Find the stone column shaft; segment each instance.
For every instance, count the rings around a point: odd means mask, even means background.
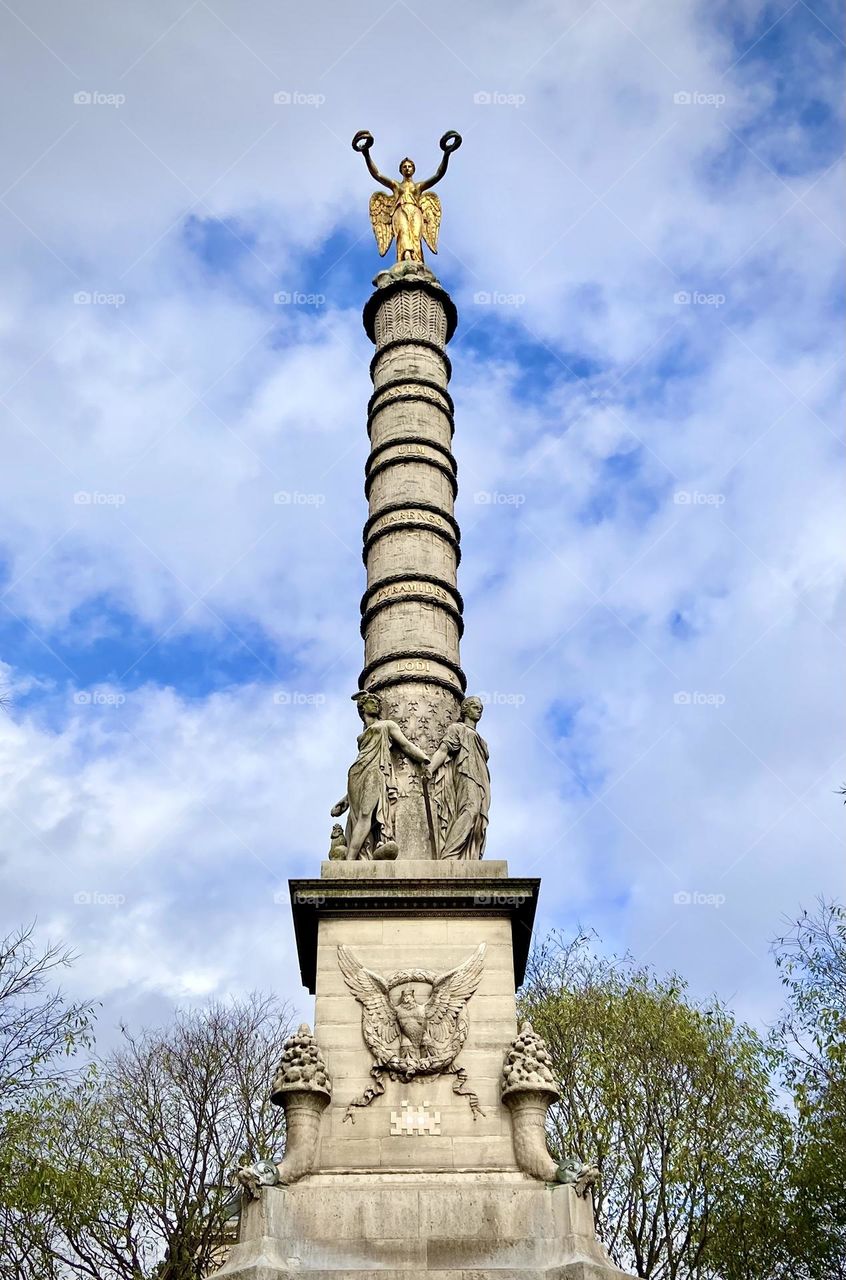
[[[430,754],[435,750],[448,725],[455,720],[466,685],[459,658],[463,603],[456,584],[460,534],[454,515],[458,471],[452,451],[453,403],[448,391],[450,364],[445,349],[458,320],[453,302],[436,283],[400,280],[377,290],[365,306],[364,323],[377,351],[370,367],[374,390],[368,408],[368,431],[371,443],[364,484],[370,513],[364,528],[364,555],[368,586],[361,603],[365,664],[358,682],[383,694],[387,715]],[[395,763],[399,792],[395,825],[400,859],[433,857],[418,769],[398,753]]]

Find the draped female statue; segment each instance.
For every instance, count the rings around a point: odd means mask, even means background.
[[[484,850],[490,802],[490,776],[488,767],[489,749],[476,728],[484,709],[480,698],[467,697],[461,705],[461,720],[449,726],[441,742],[424,772],[427,780],[436,781],[433,790],[439,817],[440,835],[439,857],[446,859],[481,859]]]
[[[331,816],[337,817],[349,810],[346,832],[346,859],[392,859],[397,857],[398,847],[394,839],[394,813],[397,797],[397,788],[390,748],[395,747],[413,760],[425,765],[429,759],[428,755],[405,735],[395,721],[382,718],[383,704],[379,694],[366,690],[353,695],[364,727],[357,740],[358,754],[349,770],[347,793],[331,810]]]

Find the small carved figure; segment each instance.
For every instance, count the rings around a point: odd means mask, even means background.
[[[371,1072],[376,1084],[349,1107],[366,1106],[384,1091],[383,1074],[394,1080],[410,1081],[416,1077],[449,1073],[458,1077],[452,1091],[468,1097],[474,1116],[480,1110],[476,1095],[466,1088],[466,1072],[453,1063],[466,1039],[469,1027],[465,1006],[477,988],[484,967],[485,945],[480,947],[458,967],[441,974],[428,970],[404,970],[385,976],[366,968],[347,946],[338,947],[338,962],[348,988],[362,1007],[362,1035],[375,1061]],[[430,988],[425,1002],[418,1000],[413,984],[421,984]],[[396,1000],[391,993],[398,987],[402,988]],[[347,1118],[353,1118],[349,1108]]]
[[[439,818],[436,835],[439,839],[439,857],[443,859],[481,859],[484,851],[490,802],[489,750],[476,727],[483,713],[483,704],[478,697],[468,697],[461,704],[461,720],[450,726],[424,772],[426,779],[437,782],[430,793],[437,807]]]
[[[330,838],[330,845],[327,857],[331,860],[341,860],[347,858],[347,844],[343,827],[336,823],[332,828]]]
[[[275,1163],[267,1159],[240,1165],[234,1170],[234,1178],[236,1183],[250,1199],[255,1200],[260,1199],[262,1187],[276,1185],[278,1181],[278,1171]]]
[[[237,1167],[232,1172],[233,1189],[231,1194],[221,1207],[224,1221],[239,1217],[245,1200],[260,1200],[262,1187],[277,1185],[279,1180],[277,1166],[273,1161],[264,1159],[251,1162],[248,1156],[242,1156]]]
[[[596,1183],[601,1175],[601,1170],[597,1166],[582,1162],[577,1156],[573,1155],[559,1165],[558,1174],[558,1181],[564,1184],[573,1186],[577,1195],[581,1197],[586,1196],[588,1189]]]
[[[461,135],[453,131],[445,133],[439,143],[443,156],[435,174],[422,182],[414,182],[415,164],[409,157],[404,158],[399,165],[400,181],[385,176],[376,167],[370,155],[374,142],[373,135],[364,129],[354,135],[352,148],[362,154],[371,176],[392,194],[374,193],[370,199],[370,217],[380,255],[384,256],[395,238],[397,249],[397,262],[423,263],[422,240],[426,242],[433,253],[437,253],[438,236],[441,219],[440,199],[429,191],[446,175],[450,154],[461,146]]]
[[[357,739],[358,755],[349,770],[347,793],[331,810],[331,816],[337,817],[349,810],[346,832],[346,859],[395,859],[399,851],[394,839],[394,813],[397,797],[397,788],[390,748],[395,747],[417,763],[428,764],[429,757],[422,749],[408,739],[394,720],[382,719],[383,705],[381,697],[373,691],[365,690],[352,695],[365,728]]]

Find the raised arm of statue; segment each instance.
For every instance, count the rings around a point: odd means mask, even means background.
[[[419,191],[423,192],[435,186],[446,174],[451,153],[459,148],[462,143],[461,135],[454,131],[449,131],[441,137],[439,144],[443,154],[442,159],[434,175],[419,184]]]
[[[356,133],[352,141],[353,149],[362,154],[369,172],[374,179],[392,192],[396,192],[398,183],[382,174],[376,167],[371,157],[370,152],[374,142],[373,135],[365,130]],[[443,166],[445,172],[445,162]]]
[[[428,754],[408,739],[397,724],[392,720],[387,722],[392,743],[406,755],[421,764],[428,764],[429,758]]]

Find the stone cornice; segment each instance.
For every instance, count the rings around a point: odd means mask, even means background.
[[[461,864],[461,875],[432,877],[381,875],[374,867],[372,874],[340,879],[322,877],[289,881],[293,917],[302,981],[311,993],[315,991],[318,925],[321,920],[342,917],[364,919],[371,917],[383,919],[399,916],[425,918],[507,916],[511,922],[516,987],[523,983],[540,883],[538,878],[512,877],[504,878],[467,874],[467,864]],[[391,873],[399,872],[401,864],[393,863]],[[356,870],[365,866],[370,870],[372,864],[356,864]]]

